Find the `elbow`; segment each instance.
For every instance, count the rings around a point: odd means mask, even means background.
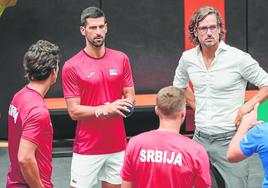
[[[229,153],[228,152],[226,157],[228,161],[228,162],[233,163],[234,161],[234,157]]]
[[[78,118],[76,115],[69,113],[70,118],[75,121],[79,119]]]
[[[75,121],[78,120],[78,116],[76,114],[74,110],[68,110],[69,115],[71,119]]]
[[[25,168],[29,165],[27,164],[30,164],[32,159],[31,158],[31,157],[23,155],[24,156],[18,155],[18,163],[20,167],[21,168]]]
[[[226,157],[228,161],[228,162],[233,163],[241,161],[237,159],[239,158],[234,154],[234,152],[228,150],[227,153]]]

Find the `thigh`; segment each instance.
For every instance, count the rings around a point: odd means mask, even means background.
[[[231,163],[227,161],[226,155],[228,146],[230,142],[230,140],[226,140],[222,141],[217,141],[213,143],[210,152],[211,163],[218,171],[224,180],[225,182],[226,188],[231,188],[235,187],[240,188],[246,188],[248,183],[249,168],[247,160],[242,161],[237,163]]]
[[[123,150],[122,152],[112,153],[114,154],[109,154],[109,155],[106,160],[105,163],[99,173],[99,179],[102,181],[108,182],[108,183],[116,185],[121,184],[122,180],[121,179],[120,173],[122,168],[124,157],[125,152]]]
[[[71,167],[71,180],[70,184],[72,187],[81,188],[90,188],[94,186],[97,182],[98,176],[98,174],[100,170],[104,164],[105,160],[105,156],[101,155],[82,155],[74,153],[73,155]]]

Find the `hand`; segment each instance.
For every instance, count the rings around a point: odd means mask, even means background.
[[[235,122],[236,127],[238,128],[240,126],[243,116],[250,112],[251,110],[250,106],[246,103],[240,107],[237,114]]]
[[[245,129],[246,132],[250,129],[255,125],[258,124],[263,123],[263,121],[258,121],[257,118],[257,112],[259,104],[258,102],[254,107],[254,109],[249,113],[243,116],[239,129]]]
[[[111,103],[108,103],[101,107],[96,110],[95,114],[97,118],[108,118],[114,115],[119,115],[125,118],[127,116],[121,111],[129,112],[129,108],[128,110],[127,106],[132,107],[132,105],[133,105],[131,101],[127,99],[119,99]]]

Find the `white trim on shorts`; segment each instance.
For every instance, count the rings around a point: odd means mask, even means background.
[[[84,155],[73,153],[71,168],[71,179],[70,184],[72,187],[83,188],[91,188],[99,182],[97,181],[104,181],[113,184],[118,185],[122,182],[120,174],[122,167],[124,158],[125,150],[120,152],[110,154],[90,155]]]

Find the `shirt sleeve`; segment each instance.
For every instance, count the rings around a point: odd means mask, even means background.
[[[124,63],[123,76],[123,87],[130,87],[134,86],[132,74],[130,63],[129,59],[124,53],[124,61],[123,65]]]
[[[133,181],[133,175],[132,168],[133,170],[132,164],[132,160],[131,160],[132,158],[131,153],[134,153],[130,150],[132,150],[132,144],[131,140],[130,140],[127,146],[125,154],[123,166],[121,172],[121,176],[123,180],[131,182]]]
[[[70,66],[65,64],[62,71],[62,86],[63,90],[64,98],[75,97],[79,97],[80,95],[80,89],[78,83],[78,77],[76,72],[75,69]]]
[[[266,86],[268,86],[268,75],[259,65],[257,61],[252,58],[249,54],[245,53],[242,58],[242,60],[240,64],[239,65],[241,74],[243,78],[247,80],[251,83],[260,88]]]
[[[37,108],[33,108],[29,113],[23,124],[22,134],[22,138],[27,140],[39,146],[40,142],[42,142],[42,134],[43,134],[46,127],[51,125],[50,117],[48,112],[39,107],[35,107]]]
[[[177,87],[178,88],[184,88],[188,87],[189,81],[189,76],[187,72],[186,66],[186,62],[184,61],[183,56],[182,56],[179,61],[178,65],[176,69],[174,78],[173,82],[173,86]]]
[[[209,187],[211,184],[210,168],[209,159],[207,153],[203,147],[202,147],[199,153],[198,154],[198,158],[196,162],[196,166],[197,172],[195,180],[195,186],[196,188],[200,188]]]
[[[255,153],[256,152],[258,152],[258,150],[261,140],[262,142],[262,137],[266,135],[263,135],[261,130],[260,130],[259,126],[263,126],[261,125],[256,125],[256,126],[249,130],[249,131],[240,142],[240,148],[244,155],[248,157]]]

